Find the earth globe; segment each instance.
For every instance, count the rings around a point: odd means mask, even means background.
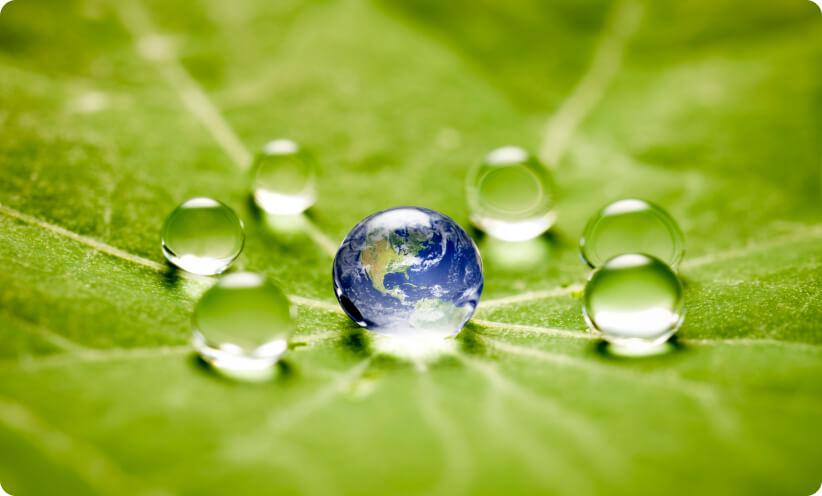
[[[405,337],[421,335],[446,337],[456,335],[476,310],[483,287],[483,274],[481,258],[475,243],[454,220],[436,211],[418,207],[396,207],[370,215],[353,227],[340,246],[333,263],[333,282],[335,294],[343,310],[357,324],[379,334]]]

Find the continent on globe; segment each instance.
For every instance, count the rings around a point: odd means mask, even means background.
[[[392,335],[432,334],[446,336],[457,334],[477,308],[483,285],[482,262],[476,246],[466,232],[452,219],[433,210],[416,207],[397,207],[373,214],[356,225],[345,238],[334,260],[333,279],[335,294],[346,314],[359,325],[375,332]]]
[[[386,289],[384,279],[387,274],[401,274],[408,281],[408,270],[419,262],[418,254],[425,247],[425,243],[430,242],[430,233],[418,231],[410,231],[406,239],[395,233],[390,233],[387,238],[380,232],[368,234],[376,239],[361,252],[361,263],[368,273],[376,290],[395,297],[401,300],[405,299],[405,294],[397,287],[390,289]]]

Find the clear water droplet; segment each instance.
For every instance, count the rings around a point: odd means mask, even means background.
[[[162,249],[167,260],[183,270],[200,275],[212,275],[221,273],[238,257],[244,245],[245,237],[242,222],[231,208],[220,202],[209,198],[200,197],[187,200],[170,213],[165,222],[162,233]]]
[[[650,348],[660,345],[676,332],[684,319],[684,297],[681,282],[671,268],[659,259],[648,255],[631,253],[614,257],[593,272],[585,287],[583,301],[583,315],[590,328],[601,333],[603,338],[614,345],[628,349]]]
[[[286,139],[277,139],[266,144],[257,158],[253,170],[253,193],[256,204],[267,213],[277,215],[293,215],[300,214],[313,205],[316,199],[315,186],[315,168],[313,159],[296,142]]]
[[[278,360],[287,349],[289,339],[295,328],[293,310],[285,294],[274,284],[262,275],[244,272],[236,272],[223,277],[201,297],[195,308],[193,318],[193,345],[204,361],[220,372],[231,377],[246,379],[262,379],[270,377]]]
[[[489,153],[483,162],[468,175],[467,193],[472,223],[492,237],[506,241],[522,241],[534,238],[549,229],[556,220],[554,208],[555,192],[549,172],[537,159],[521,148],[510,146],[496,149]]]
[[[583,260],[594,269],[615,255],[627,253],[645,253],[656,257],[675,268],[684,256],[684,237],[675,220],[663,209],[647,201],[636,199],[624,199],[609,204],[596,213],[589,221],[580,240],[580,249]]]

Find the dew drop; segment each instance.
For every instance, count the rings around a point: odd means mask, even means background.
[[[313,160],[296,142],[285,139],[277,139],[266,144],[256,159],[253,170],[253,193],[256,204],[267,213],[277,215],[293,215],[300,214],[314,204],[316,198],[315,187],[315,168]]]
[[[654,256],[673,267],[677,267],[684,254],[684,238],[682,232],[676,222],[665,210],[647,201],[636,199],[623,199],[607,205],[595,214],[589,221],[580,240],[580,250],[584,261],[594,269],[610,258],[623,253],[643,253]]]
[[[510,146],[492,150],[480,165],[469,174],[467,186],[467,193],[472,223],[492,237],[506,241],[522,241],[534,238],[548,230],[556,220],[556,215],[553,209],[555,198],[554,188],[549,172],[537,159],[521,148]]]
[[[212,275],[222,273],[238,257],[243,247],[245,237],[242,222],[231,208],[220,202],[209,198],[200,197],[187,200],[170,213],[165,222],[162,232],[162,246],[163,252],[168,261],[185,271],[200,275]]]
[[[684,303],[683,288],[679,279],[670,267],[658,259],[648,255],[631,253],[614,257],[593,272],[585,287],[583,299],[583,315],[590,328],[601,333],[604,339],[614,345],[628,349],[652,348],[661,345],[674,334],[684,320]]]
[[[284,293],[273,283],[263,276],[254,273],[236,272],[221,278],[216,285],[206,291],[196,305],[193,318],[193,345],[203,360],[215,369],[227,376],[244,379],[262,379],[270,377],[278,360],[287,349],[289,338],[295,329],[293,309]]]

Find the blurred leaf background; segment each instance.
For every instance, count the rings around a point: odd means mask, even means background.
[[[10,494],[696,494],[811,494],[822,481],[822,225],[820,219],[822,116],[822,14],[811,1],[529,1],[183,1],[15,0],[0,13],[0,402],[0,482]],[[380,353],[336,308],[330,284],[330,255],[351,226],[373,211],[406,203],[437,209],[468,226],[463,184],[467,170],[492,148],[507,144],[523,145],[539,154],[555,174],[561,193],[558,224],[550,236],[513,248],[477,236],[485,259],[486,287],[480,309],[446,357],[416,365]],[[277,380],[253,386],[221,379],[198,364],[187,347],[191,306],[208,283],[168,271],[159,248],[159,229],[166,214],[178,203],[192,196],[213,196],[231,204],[245,220],[249,239],[238,267],[267,273],[285,289],[299,308],[299,333]],[[632,360],[610,357],[585,333],[577,294],[586,274],[575,245],[587,217],[605,202],[636,195],[662,204],[679,220],[686,235],[687,318],[675,354]],[[297,232],[286,232],[248,206],[248,169],[255,149],[281,135],[303,142],[320,159],[319,200]]]

